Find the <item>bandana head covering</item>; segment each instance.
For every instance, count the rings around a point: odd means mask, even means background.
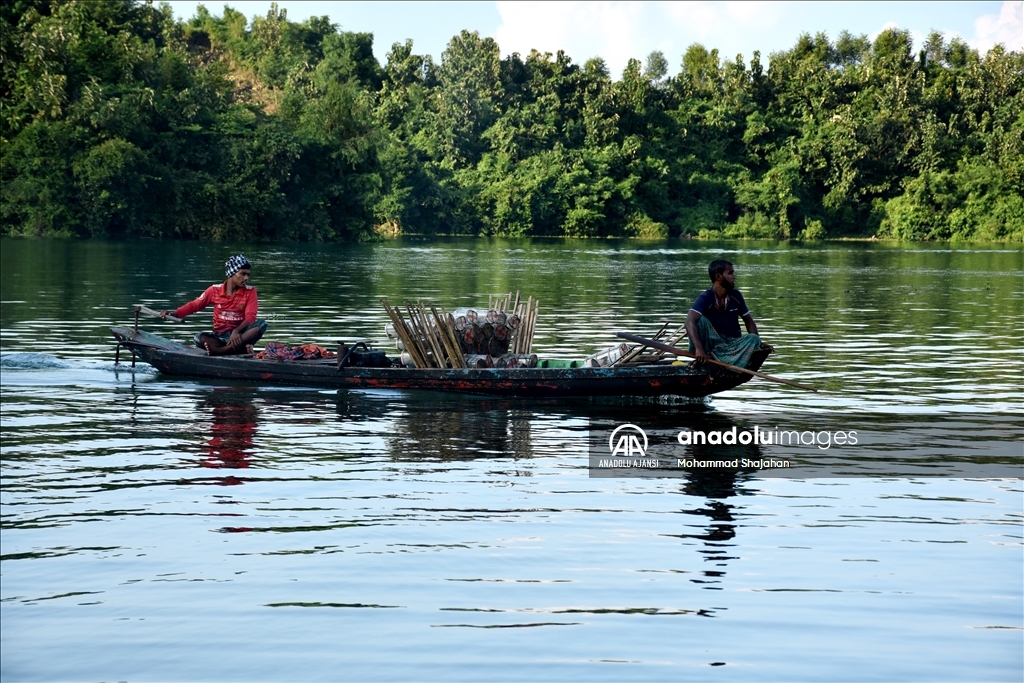
[[[246,268],[251,268],[251,265],[244,255],[238,254],[230,257],[225,264],[225,269],[226,277],[230,278],[240,270]]]

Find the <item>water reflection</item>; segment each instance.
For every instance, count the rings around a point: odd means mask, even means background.
[[[728,561],[736,558],[732,555],[737,527],[735,513],[738,507],[725,501],[737,495],[737,472],[722,471],[724,472],[689,472],[682,490],[685,494],[696,496],[702,496],[708,499],[703,507],[695,509],[682,509],[681,514],[706,517],[707,528],[701,533],[684,533],[676,536],[685,539],[696,539],[703,542],[704,548],[699,551],[706,562],[713,562],[716,568],[703,570],[703,579],[690,579],[708,590],[722,590],[717,584],[722,583]]]
[[[439,459],[445,461],[460,461],[487,458],[511,457],[517,459],[532,458],[531,423],[536,413],[524,408],[516,408],[511,402],[469,398],[442,400],[429,404],[411,402],[395,417],[392,430],[386,439],[388,454],[394,460],[410,460]]]
[[[683,477],[678,490],[685,495],[707,499],[699,507],[682,507],[678,510],[680,533],[667,533],[663,535],[681,539],[684,545],[692,545],[699,540],[697,551],[707,565],[699,577],[689,580],[706,590],[721,590],[729,561],[736,559],[737,531],[740,525],[737,518],[743,508],[731,501],[739,496],[754,493],[744,485],[752,479],[754,469],[721,467],[715,468],[693,467],[682,470],[626,470],[627,477]],[[625,423],[640,425],[658,448],[658,458],[683,459],[694,461],[754,461],[763,459],[764,451],[758,444],[714,445],[699,442],[691,445],[680,445],[675,438],[684,429],[708,432],[740,432],[753,428],[746,421],[708,409],[706,405],[667,406],[660,404],[621,404],[608,406],[594,406],[586,412],[595,434],[607,434],[610,427]]]
[[[210,468],[243,469],[249,467],[253,453],[253,439],[257,428],[258,410],[255,404],[256,392],[251,390],[241,390],[230,388],[216,388],[202,399],[199,406],[201,412],[208,412],[212,418],[207,437],[201,448],[202,454],[200,466]],[[244,482],[236,476],[227,475],[218,478],[221,485],[238,485]]]
[[[750,478],[749,470],[738,468],[694,469],[687,470],[682,488],[683,494],[706,498],[704,506],[694,509],[682,509],[681,514],[706,518],[706,528],[700,533],[684,533],[675,535],[682,539],[695,539],[701,541],[704,547],[698,551],[706,562],[713,563],[715,568],[703,569],[703,577],[690,580],[708,590],[720,590],[729,560],[735,559],[736,535],[738,526],[736,516],[741,507],[727,501],[740,495],[752,493],[742,487],[743,480]],[[721,446],[695,444],[681,447],[680,457],[698,461],[715,460],[761,460],[764,451],[756,444]],[[727,432],[735,428],[739,431],[748,429],[749,425],[720,413],[707,412],[702,414],[690,413],[677,428]]]
[[[469,397],[446,398],[406,402],[387,438],[389,456],[396,460],[462,461],[481,458],[528,458],[546,454],[544,434],[560,426],[569,437],[556,445],[564,456],[587,439],[586,432],[600,425],[631,423],[640,425],[663,442],[683,429],[726,431],[751,429],[750,425],[724,414],[709,410],[705,404],[668,405],[653,400],[621,400],[577,401],[567,410],[565,403],[522,402],[508,399],[481,399]],[[742,507],[730,501],[753,492],[743,486],[751,477],[752,469],[694,469],[685,471],[679,489],[686,496],[706,499],[699,506],[679,508],[681,532],[664,535],[681,539],[685,545],[700,541],[697,551],[707,565],[698,578],[689,579],[706,590],[721,590],[729,561],[736,559],[737,516]],[[727,447],[698,444],[678,447],[675,456],[698,460],[762,460],[765,451],[755,443]],[[354,407],[339,397],[349,416]]]

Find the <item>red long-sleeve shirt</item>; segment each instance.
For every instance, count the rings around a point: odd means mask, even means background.
[[[210,304],[214,304],[213,319],[213,331],[219,333],[231,332],[242,323],[252,324],[256,321],[258,312],[257,289],[248,285],[238,288],[229,297],[225,293],[225,283],[210,286],[199,297],[175,310],[175,317],[182,318],[205,308]]]

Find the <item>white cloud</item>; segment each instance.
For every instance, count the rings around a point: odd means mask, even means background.
[[[773,7],[776,3],[757,1],[743,0],[741,1],[728,1],[724,3],[726,12],[732,18],[747,23],[755,23],[763,29],[769,28],[775,25],[778,19],[778,7]]]
[[[620,75],[630,57],[643,60],[652,50],[661,49],[669,60],[671,73],[677,71],[682,53],[694,42],[704,42],[709,48],[720,47],[721,36],[766,29],[776,24],[780,8],[788,3],[737,2],[578,2],[496,2],[502,22],[494,35],[504,55],[516,52],[525,55],[532,49],[554,53],[562,49],[579,64],[596,55],[604,58],[614,78]],[[736,56],[725,48],[723,58]]]
[[[638,3],[616,2],[496,2],[502,22],[494,35],[504,55],[517,52],[525,56],[533,49],[554,53],[562,49],[578,63],[597,55],[603,57],[612,68],[624,66],[636,46],[634,38],[639,24],[637,16],[643,9]]]
[[[997,43],[1001,43],[1009,50],[1021,50],[1024,46],[1024,2],[1019,1],[1004,0],[999,15],[987,14],[980,17],[974,22],[975,39],[970,43],[982,53],[986,52]]]

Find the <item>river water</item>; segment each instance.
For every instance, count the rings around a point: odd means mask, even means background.
[[[865,414],[899,417],[915,428],[957,419],[964,447],[992,439],[992,420],[1007,416],[1011,442],[1019,445],[1024,361],[1024,251],[1020,246],[462,240],[354,245],[241,245],[2,241],[2,562],[2,679],[20,680],[1020,680],[1024,669],[1024,494],[1020,477],[908,476],[593,478],[587,474],[587,431],[594,420],[656,425],[742,424],[753,415],[811,417],[838,425]],[[681,324],[692,299],[707,286],[706,263],[721,256],[731,260],[764,339],[777,347],[763,371],[821,388],[817,394],[758,380],[704,401],[654,400],[531,401],[407,392],[261,387],[170,378],[114,359],[108,326],[130,323],[130,305],[178,306],[220,278],[224,258],[240,249],[250,258],[270,341],[334,345],[338,339],[384,339],[380,300],[423,299],[449,308],[486,303],[488,295],[518,290],[541,301],[534,351],[552,358],[578,358],[612,344],[615,329],[650,335],[664,323]],[[202,312],[182,325],[144,320],[145,328],[183,341],[210,322]]]

